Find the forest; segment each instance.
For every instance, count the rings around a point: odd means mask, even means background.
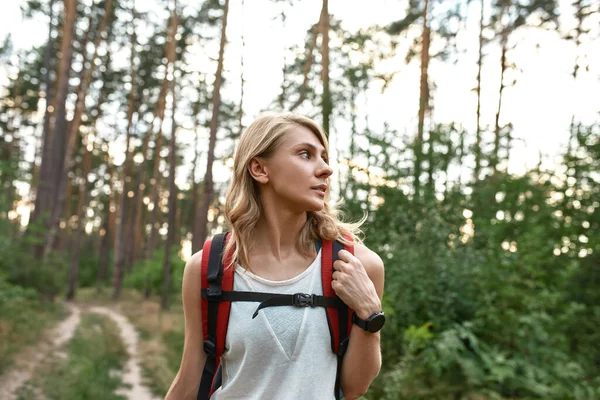
[[[181,286],[185,262],[214,234],[229,230],[223,209],[237,138],[263,111],[292,111],[314,118],[329,136],[332,167],[331,200],[346,221],[364,220],[364,243],[381,256],[385,266],[384,310],[388,320],[381,333],[383,367],[363,399],[375,400],[422,399],[600,399],[600,41],[600,3],[593,0],[392,0],[367,2],[334,0],[202,0],[19,0],[21,19],[37,38],[29,48],[8,32],[0,44],[0,395],[1,399],[163,399],[180,365],[184,334]],[[135,359],[140,370],[134,379],[125,370]]]

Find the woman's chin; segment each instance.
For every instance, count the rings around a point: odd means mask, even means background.
[[[309,208],[305,211],[314,212],[321,211],[323,210],[325,206],[325,202],[323,201],[318,202],[314,201],[307,205],[307,208]]]

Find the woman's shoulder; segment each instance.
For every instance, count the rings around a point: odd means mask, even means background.
[[[384,265],[383,261],[379,255],[375,252],[370,249],[365,245],[361,243],[356,243],[354,246],[354,254],[357,259],[362,263],[369,276],[373,277],[372,274],[383,274],[384,269]]]
[[[187,261],[184,270],[184,281],[200,282],[201,273],[202,255],[203,251],[201,250],[192,255]]]

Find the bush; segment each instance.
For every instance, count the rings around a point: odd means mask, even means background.
[[[60,318],[63,313],[61,305],[39,301],[37,292],[31,288],[26,288],[6,282],[5,277],[0,276],[0,374],[12,361],[12,356],[23,346],[34,343],[38,340],[43,330],[51,323]]]
[[[163,289],[163,275],[164,251],[158,249],[150,260],[142,260],[135,262],[132,271],[124,277],[123,287],[135,289],[143,293],[146,289],[146,282],[148,282],[151,293],[162,293]],[[175,250],[171,255],[171,264],[172,268],[171,273],[170,289],[172,293],[179,293],[181,289],[182,280],[185,264]]]
[[[0,235],[0,271],[4,276],[7,282],[27,288],[35,289],[39,293],[45,298],[52,299],[66,287],[67,262],[64,254],[54,253],[50,254],[45,265],[42,266],[40,262],[36,260],[31,251],[31,244],[34,239],[23,241],[7,235]],[[7,221],[0,220],[0,231],[5,232]]]

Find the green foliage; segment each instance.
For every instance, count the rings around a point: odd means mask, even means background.
[[[175,330],[169,330],[163,334],[162,339],[165,345],[169,351],[165,355],[169,369],[172,371],[177,371],[179,368],[181,360],[181,355],[183,354],[184,336],[184,332]]]
[[[38,294],[33,288],[24,288],[7,282],[4,275],[0,274],[0,374],[12,361],[12,356],[23,346],[34,343],[38,340],[43,329],[62,315],[61,307],[52,303],[39,303]]]
[[[79,262],[78,283],[79,287],[95,287],[97,284],[97,277],[99,265],[99,258],[92,248],[82,249]],[[106,270],[106,277],[112,277],[113,271],[112,252],[111,252],[108,259],[108,264]]]
[[[148,282],[151,294],[162,293],[163,289],[163,278],[164,250],[157,250],[149,260],[142,260],[135,262],[132,271],[124,278],[123,287],[135,289],[144,292],[146,289],[146,282]],[[175,248],[171,255],[171,274],[170,287],[172,293],[178,293],[181,289],[183,270],[186,264],[181,259]]]
[[[456,324],[433,337],[427,327],[416,328],[411,326],[405,333],[404,342],[405,354],[400,363],[386,375],[385,399],[444,399],[451,395],[459,393],[463,396],[475,398],[481,396],[492,399],[507,396],[516,396],[520,398],[571,399],[593,399],[596,393],[592,387],[583,380],[583,371],[580,366],[564,357],[553,355],[554,362],[547,364],[523,357],[523,353],[515,354],[495,346],[490,346],[474,333],[473,324],[466,322],[460,325]]]
[[[383,171],[386,186],[349,182],[346,208],[354,216],[374,196],[380,197],[379,206],[371,208],[366,230],[366,244],[383,258],[386,270],[384,309],[389,318],[382,333],[383,369],[367,395],[372,399],[490,399],[499,398],[540,399],[600,399],[598,333],[600,296],[597,289],[600,279],[597,267],[600,263],[598,203],[600,190],[597,173],[600,157],[598,127],[579,127],[572,149],[566,156],[567,178],[558,172],[533,171],[520,178],[498,172],[472,185],[468,191],[446,185],[443,200],[432,196],[414,198],[403,191],[391,139],[368,131],[368,141],[382,147],[375,157],[372,144],[367,150],[358,149],[358,154]],[[447,169],[447,153],[427,155],[432,160],[437,160],[432,172]]]
[[[35,242],[35,238],[31,237],[27,241],[7,235],[0,235],[0,269],[0,274],[4,275],[7,282],[27,288],[35,289],[44,298],[51,299],[55,297],[65,285],[66,279],[66,257],[64,254],[52,253],[49,257],[47,262],[43,267],[31,252],[30,244]],[[0,220],[0,232],[10,232],[9,228],[9,222],[5,220]],[[36,231],[36,227],[31,227],[32,232]]]
[[[43,376],[41,385],[45,394],[50,398],[69,400],[91,399],[114,400],[121,400],[125,398],[115,394],[115,390],[122,386],[121,377],[110,372],[122,370],[127,354],[126,350],[120,339],[117,326],[112,321],[94,314],[83,317],[74,337],[67,347],[68,359],[56,358],[53,364]]]

